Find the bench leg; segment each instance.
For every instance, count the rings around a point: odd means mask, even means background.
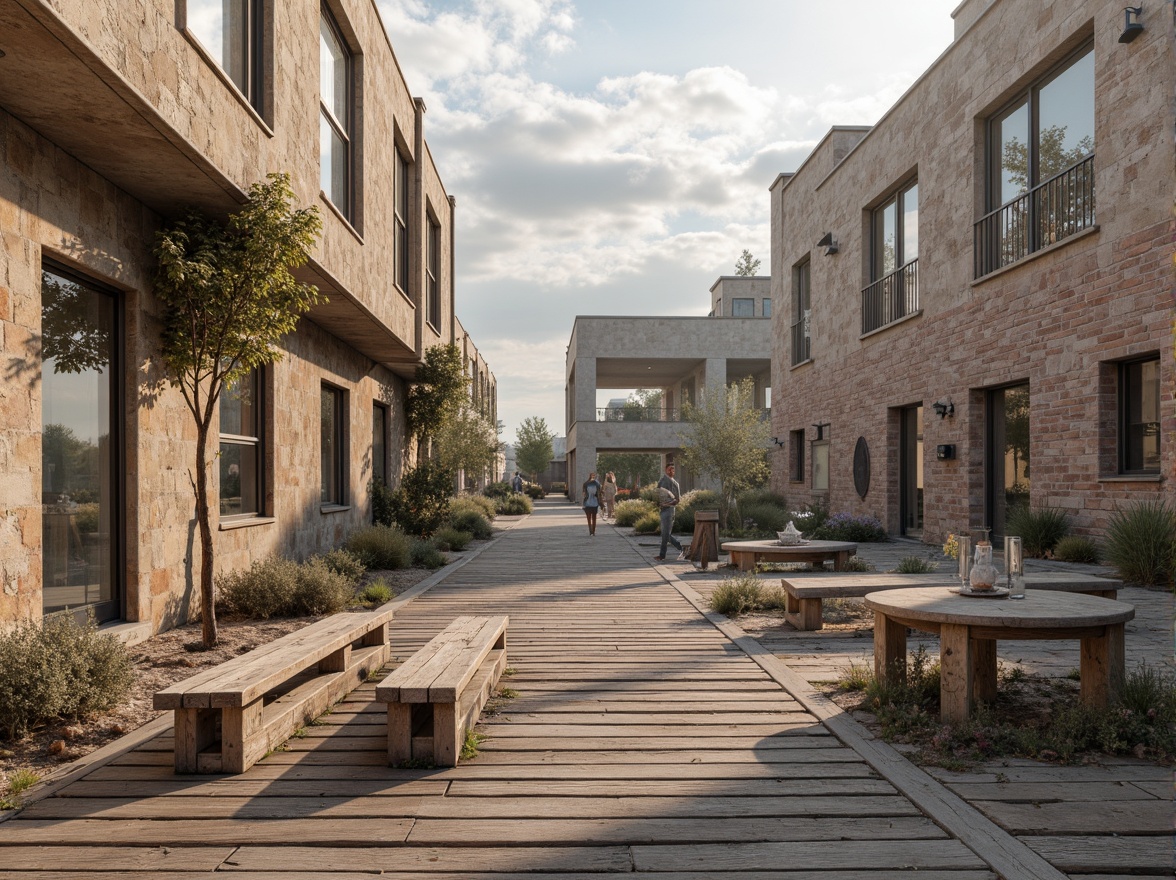
[[[434,763],[438,766],[456,766],[460,755],[465,733],[458,721],[456,703],[435,703],[433,707],[433,721]]]
[[[347,645],[336,651],[319,661],[318,666],[319,673],[333,673],[346,672],[350,665],[352,648],[352,645]]]
[[[822,629],[823,625],[822,616],[822,600],[818,598],[799,598],[798,629],[802,631],[814,631]]]
[[[968,627],[964,625],[941,623],[940,629],[941,671],[941,721],[948,724],[958,724],[967,721],[971,714],[973,698],[974,670],[972,651],[973,643],[969,636]]]
[[[848,562],[851,555],[847,552],[837,552],[837,553],[834,559],[834,572],[845,572],[848,568]]]
[[[217,737],[216,723],[220,714],[220,709],[176,708],[174,712],[174,755],[175,773],[180,774],[198,773],[198,754],[215,742]]]
[[[906,627],[893,621],[882,612],[875,611],[874,643],[875,657],[875,677],[881,682],[896,682],[906,680]]]
[[[258,746],[255,741],[261,729],[263,702],[260,698],[245,707],[222,707],[221,755],[222,773],[241,773],[248,769],[257,759]]]
[[[1080,695],[1082,702],[1089,706],[1100,708],[1107,707],[1122,685],[1125,675],[1124,624],[1107,625],[1103,637],[1081,639],[1080,672]]]
[[[412,759],[412,704],[388,703],[387,708],[388,730],[388,762],[390,766],[397,766]]]
[[[985,639],[973,639],[971,643],[973,684],[972,690],[975,702],[991,705],[995,703],[997,695],[997,640]]]
[[[371,630],[362,637],[359,643],[361,647],[379,646],[385,644],[388,639],[388,624],[385,623]]]

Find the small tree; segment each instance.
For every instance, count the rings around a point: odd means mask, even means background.
[[[731,506],[737,493],[762,481],[768,472],[765,452],[771,427],[753,405],[754,381],[748,378],[727,387],[725,394],[707,394],[700,405],[684,404],[682,417],[692,424],[692,431],[682,435],[682,465],[693,473],[716,478],[720,485],[720,518],[725,528]]]
[[[405,416],[407,432],[417,441],[417,446],[427,448],[436,437],[439,430],[448,418],[456,414],[462,406],[468,403],[469,378],[464,369],[461,352],[453,343],[431,347],[425,352],[423,364],[418,368],[416,378],[407,391],[405,403]]]
[[[548,428],[544,419],[540,417],[527,417],[517,431],[515,448],[517,463],[520,469],[534,478],[548,467],[554,455],[552,440],[554,435]]]
[[[755,275],[762,262],[758,259],[754,258],[749,250],[744,249],[736,264],[735,269],[736,275],[746,277]]]
[[[209,513],[208,458],[209,435],[222,391],[257,367],[281,359],[278,342],[295,328],[299,317],[321,299],[315,287],[296,281],[291,270],[305,263],[322,227],[316,207],[292,210],[293,195],[287,174],[269,174],[266,181],[253,184],[246,204],[222,223],[194,211],[157,234],[155,253],[159,263],[154,290],[163,307],[162,362],[168,381],[180,391],[197,426],[196,469],[188,474],[194,492],[201,553],[200,585],[203,646],[214,647],[218,639],[213,600],[213,547]]]
[[[496,426],[467,403],[445,419],[437,429],[435,438],[436,458],[443,468],[455,475],[460,469],[477,479],[484,476],[492,467],[501,448],[501,444],[498,439]]]

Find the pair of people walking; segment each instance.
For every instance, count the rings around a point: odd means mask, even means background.
[[[603,507],[603,516],[606,521],[614,515],[614,506],[617,489],[614,473],[610,472],[606,474],[603,484],[596,479],[596,472],[591,472],[588,479],[582,486],[583,507],[586,517],[590,536],[595,536],[597,517]]]

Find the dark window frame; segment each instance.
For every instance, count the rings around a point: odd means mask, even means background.
[[[344,507],[348,504],[347,482],[347,434],[346,430],[347,418],[348,395],[345,389],[324,381],[321,385],[320,400],[320,439],[321,437],[322,417],[321,408],[323,396],[328,394],[333,397],[332,443],[335,454],[334,459],[328,463],[323,461],[323,452],[320,448],[320,505],[324,508]],[[335,483],[334,497],[328,497],[325,463],[330,467],[330,475]]]
[[[793,266],[792,277],[791,365],[795,366],[810,360],[812,347],[811,326],[812,293],[811,288],[811,257],[807,255]],[[798,344],[803,340],[803,345]]]
[[[372,478],[384,486],[388,485],[389,468],[388,463],[391,411],[388,405],[379,401],[373,401],[372,454]],[[383,452],[382,456],[377,455],[377,413],[381,413],[382,425],[382,437],[381,437]]]
[[[1133,368],[1153,363],[1157,365],[1157,394],[1162,397],[1162,381],[1159,374],[1160,358],[1158,353],[1117,363],[1117,423],[1116,456],[1118,474],[1124,476],[1153,476],[1161,473],[1162,455],[1162,433],[1160,429],[1160,421],[1131,423],[1130,406],[1136,400],[1132,395],[1129,372]],[[1130,448],[1132,424],[1145,425],[1155,425],[1157,448],[1161,453],[1154,468],[1142,466],[1137,468],[1129,467],[1133,451],[1137,453],[1142,460],[1142,442],[1138,451]],[[1140,385],[1135,391],[1142,402],[1143,390],[1141,377]]]
[[[755,317],[755,297],[732,297],[731,302],[731,311],[730,313],[732,317]],[[747,314],[738,314],[737,304],[742,307],[745,303],[748,310]]]
[[[772,301],[770,297],[763,297],[761,304],[761,315],[764,317],[772,317]]]
[[[440,333],[441,315],[440,290],[440,268],[441,226],[430,214],[427,218],[426,260],[426,320],[435,331]]]
[[[247,375],[253,377],[253,392],[256,398],[252,410],[255,434],[228,434],[221,430],[218,436],[218,444],[221,448],[226,445],[248,446],[256,450],[256,484],[257,509],[253,511],[242,511],[236,514],[220,514],[220,521],[233,521],[266,516],[266,471],[268,464],[266,452],[265,410],[266,402],[266,376],[263,368],[259,366],[250,371]],[[226,394],[230,393],[230,388],[226,387],[221,392],[221,400],[218,405],[223,404]],[[218,501],[222,500],[219,494],[218,485]]]
[[[805,445],[805,428],[792,430],[789,434],[790,448],[790,482],[804,483],[806,478]]]
[[[182,31],[199,46],[202,55],[212,63],[217,71],[260,116],[265,114],[265,96],[264,92],[266,51],[265,40],[267,20],[265,14],[266,0],[244,0],[246,7],[243,23],[245,32],[243,41],[246,58],[242,68],[247,82],[241,83],[234,76],[217,58],[212,47],[207,46],[200,36],[189,24],[189,0],[179,0],[179,19]]]
[[[334,15],[325,3],[320,8],[320,21],[325,22],[339,46],[346,62],[345,84],[347,88],[345,104],[346,120],[338,120],[322,92],[322,86],[320,77],[320,120],[325,120],[332,130],[342,138],[345,152],[345,182],[343,188],[344,204],[340,204],[335,193],[323,191],[324,195],[334,208],[350,223],[354,218],[356,201],[355,184],[355,121],[356,113],[355,52],[345,38]],[[320,177],[322,163],[326,158],[320,155]]]
[[[393,255],[394,262],[393,271],[393,281],[399,289],[407,295],[409,290],[409,228],[408,219],[409,209],[408,162],[399,148],[394,148],[394,181],[393,208],[394,232]]]

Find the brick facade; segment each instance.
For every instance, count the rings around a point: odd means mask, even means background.
[[[876,514],[894,534],[900,531],[900,415],[902,408],[923,405],[923,539],[937,543],[948,533],[990,526],[988,439],[990,391],[1028,383],[1032,504],[1066,509],[1075,532],[1098,536],[1114,507],[1139,499],[1174,498],[1171,479],[1176,475],[1176,372],[1173,361],[1173,98],[1176,76],[1172,63],[1173,22],[1160,11],[1150,16],[1140,39],[1118,43],[1123,11],[1092,2],[1042,5],[1025,0],[971,1],[957,10],[957,39],[874,128],[833,130],[794,174],[781,175],[772,187],[774,338],[773,428],[778,437],[802,428],[810,445],[819,423],[830,440],[830,508]],[[986,121],[1086,43],[1093,46],[1096,224],[977,279],[973,267],[973,224],[985,214]],[[918,309],[873,332],[862,333],[863,290],[870,282],[871,210],[907,180],[918,179]],[[1158,354],[1160,362],[1160,473],[1132,478],[1118,474],[1117,362]],[[811,360],[795,366],[791,345],[795,267],[807,258],[811,273]],[[796,503],[814,499],[810,471],[803,482],[790,481],[782,450],[773,485]],[[871,483],[864,499],[855,491],[852,453],[860,436],[871,450]],[[940,419],[931,404],[951,400],[955,414]],[[830,231],[839,246],[831,255],[816,244]],[[955,445],[954,460],[936,459],[939,444]]]

